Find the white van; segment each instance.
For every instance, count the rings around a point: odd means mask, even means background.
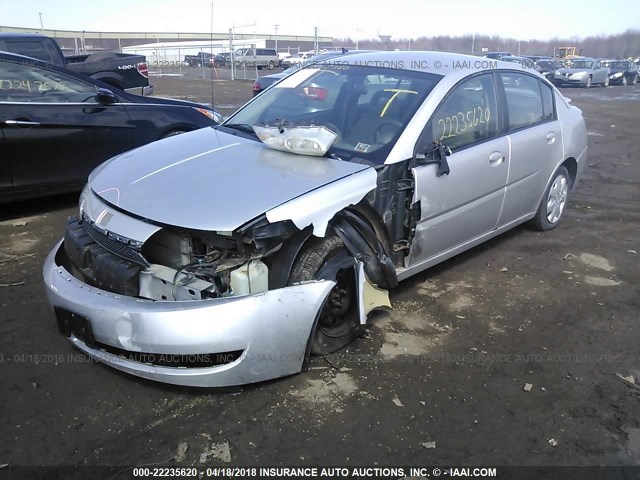
[[[234,55],[235,57],[235,62],[236,66],[243,68],[256,66],[260,69],[265,67],[271,70],[279,65],[279,60],[278,55],[275,49],[259,48],[242,48],[237,50]]]

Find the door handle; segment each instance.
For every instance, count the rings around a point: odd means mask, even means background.
[[[36,126],[41,125],[39,124],[41,123],[37,122],[18,120],[6,120],[3,122],[7,125],[12,126],[18,126],[29,127]]]
[[[546,136],[546,139],[549,144],[551,144],[555,142],[555,140],[556,136],[554,132],[548,132]]]
[[[490,164],[494,166],[500,165],[505,159],[501,152],[497,151],[490,154],[489,159]]]

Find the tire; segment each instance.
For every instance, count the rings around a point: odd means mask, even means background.
[[[275,66],[273,61],[269,61],[268,65],[268,69],[271,70],[273,70]]]
[[[630,82],[631,85],[635,85],[637,82],[638,78],[637,74],[636,76],[634,76]]]
[[[592,78],[590,75],[587,80],[587,83],[585,84],[585,88],[590,88],[592,84]]]
[[[556,228],[560,221],[566,205],[569,190],[570,178],[567,168],[563,166],[558,169],[549,185],[545,191],[535,216],[531,221],[531,225],[537,230],[542,231],[547,231]]]
[[[610,81],[608,77],[607,77],[603,83],[602,82],[602,87],[605,88],[609,86]]]
[[[315,355],[325,355],[336,351],[346,346],[363,333],[364,328],[359,321],[355,276],[355,272],[352,268],[338,271],[335,279],[337,283],[330,293],[326,302],[323,306],[313,335],[311,353]],[[318,273],[326,261],[345,250],[343,243],[337,236],[329,236],[315,240],[303,249],[294,263],[288,284],[291,284],[315,279]]]
[[[627,86],[628,83],[627,80],[626,76],[623,76],[621,80],[621,86]]]

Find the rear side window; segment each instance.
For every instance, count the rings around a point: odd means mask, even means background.
[[[82,82],[74,78],[55,71],[44,69],[28,63],[19,63],[0,61],[0,102],[15,102],[54,103],[73,103],[93,101],[97,90],[93,85]]]
[[[9,52],[34,58],[50,63],[57,64],[59,63],[59,55],[55,46],[51,44],[51,40],[42,38],[42,40],[38,39],[12,40],[0,41],[0,50],[4,50]]]
[[[547,119],[552,118],[553,114],[552,105],[552,96],[550,100],[547,93],[546,108],[544,106],[543,94],[541,91],[541,85],[538,79],[528,75],[516,72],[502,72],[500,75],[506,98],[508,112],[509,130],[515,130],[537,124]],[[551,118],[549,115],[549,108],[551,109]]]
[[[553,92],[551,87],[542,82],[539,82],[541,93],[543,108],[543,112],[544,120],[550,120],[554,118],[554,113]]]
[[[434,141],[439,141],[454,150],[492,138],[497,135],[497,108],[494,84],[491,73],[476,76],[457,85],[438,108],[431,121]]]

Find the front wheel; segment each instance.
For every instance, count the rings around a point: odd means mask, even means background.
[[[273,61],[269,61],[268,65],[268,69],[271,70],[273,70],[275,66]]]
[[[323,278],[330,280],[335,280],[336,284],[330,293],[321,311],[314,334],[311,352],[316,355],[322,355],[334,352],[346,346],[363,333],[363,327],[359,321],[355,272],[354,267],[350,266],[339,270],[333,274],[334,278]],[[320,279],[318,275],[321,270],[330,260],[346,253],[346,249],[338,236],[329,236],[313,241],[305,248],[299,256],[294,265],[289,280],[289,285],[300,282]]]
[[[621,80],[621,84],[622,86],[626,86],[627,84],[627,80],[626,76],[623,76]]]
[[[548,231],[558,226],[565,207],[568,195],[570,178],[567,168],[562,165],[557,171],[553,179],[545,192],[535,216],[532,220],[532,224],[535,229],[542,231]]]
[[[585,85],[585,88],[590,88],[592,84],[592,78],[593,77],[589,76]]]

